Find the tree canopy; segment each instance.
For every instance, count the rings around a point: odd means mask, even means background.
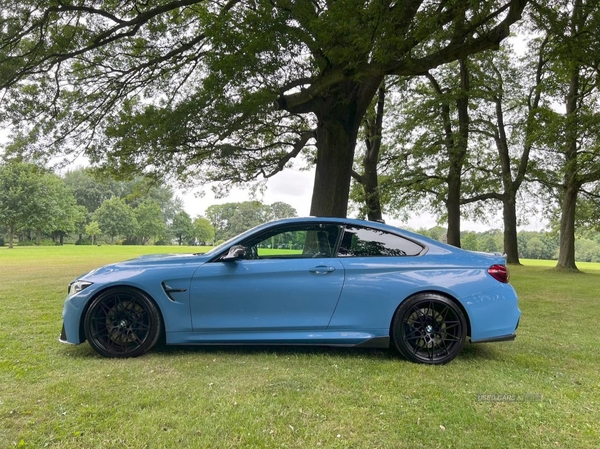
[[[12,151],[26,151],[47,159],[55,155],[57,148],[69,157],[82,152],[107,172],[170,176],[196,183],[217,180],[226,184],[246,182],[274,175],[301,153],[317,163],[311,214],[345,216],[357,131],[365,113],[383,78],[388,75],[413,75],[482,50],[496,47],[509,33],[509,26],[519,19],[528,0],[486,0],[468,3],[463,0],[341,1],[237,0],[208,2],[200,0],[107,2],[3,1],[0,38],[0,88],[4,89],[2,114],[14,127]]]

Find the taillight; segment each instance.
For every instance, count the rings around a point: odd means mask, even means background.
[[[488,273],[495,279],[502,283],[509,283],[509,273],[508,269],[505,265],[495,264],[488,268]]]

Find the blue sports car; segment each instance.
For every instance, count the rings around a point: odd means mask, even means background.
[[[447,363],[458,354],[468,338],[474,343],[513,340],[520,316],[516,294],[508,282],[508,273],[503,256],[465,251],[388,225],[360,220],[329,218],[294,218],[267,223],[245,232],[204,254],[148,256],[95,269],[71,282],[64,306],[61,342],[79,344],[87,340],[99,354],[109,357],[136,357],[148,352],[162,336],[167,344],[265,344],[391,347],[411,361],[433,364]]]

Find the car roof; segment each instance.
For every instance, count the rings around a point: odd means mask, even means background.
[[[272,225],[283,224],[289,224],[305,222],[306,223],[328,223],[347,224],[360,226],[364,226],[387,231],[394,233],[399,233],[404,236],[420,241],[427,244],[442,244],[442,246],[446,246],[441,242],[436,241],[422,235],[398,227],[375,221],[351,218],[327,217],[310,216],[308,217],[298,217],[286,218],[272,221],[260,226],[271,227]]]

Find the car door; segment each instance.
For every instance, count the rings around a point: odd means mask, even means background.
[[[193,277],[191,287],[191,302],[192,324],[195,332],[265,331],[317,330],[326,328],[336,307],[344,281],[344,270],[342,265],[334,256],[334,249],[340,230],[339,226],[323,226],[309,223],[264,231],[259,235],[250,237],[242,243],[246,250],[246,257],[239,260],[225,261],[218,257],[200,267]]]
[[[330,323],[329,330],[389,327],[392,315],[400,299],[405,298],[411,291],[420,287],[414,276],[406,276],[405,274],[419,269],[422,259],[418,257],[424,250],[422,246],[408,239],[389,232],[365,226],[350,225],[345,228],[339,247],[338,257],[344,267],[345,275],[344,288],[334,315]]]

